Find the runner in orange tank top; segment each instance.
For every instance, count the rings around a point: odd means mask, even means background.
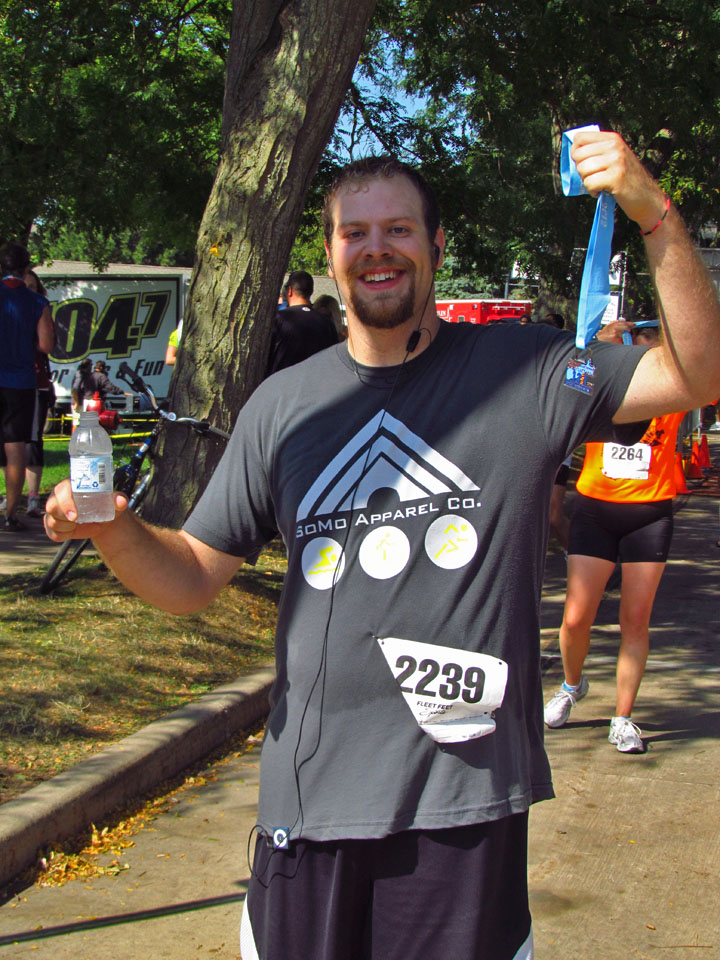
[[[628,447],[615,443],[587,443],[583,468],[576,486],[579,495],[570,527],[567,594],[559,641],[566,680],[545,707],[545,723],[551,728],[565,725],[573,706],[586,695],[589,685],[582,672],[590,643],[590,631],[609,578],[618,559],[623,567],[620,610],[621,645],[618,656],[616,713],[611,722],[609,740],[622,752],[645,752],[640,730],[630,719],[649,651],[649,623],[654,600],[664,568],[672,535],[672,500],[676,493],[674,470],[677,431],[685,413],[674,413],[653,419],[640,443]],[[598,338],[621,342],[624,330],[632,333],[634,343],[651,346],[658,342],[658,326],[637,327],[624,321],[608,324]]]

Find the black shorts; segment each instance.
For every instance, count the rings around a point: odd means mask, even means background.
[[[27,445],[26,456],[26,465],[42,467],[44,463],[43,435],[48,413],[52,404],[51,392],[46,389],[37,389],[36,394],[31,438]]]
[[[577,494],[574,512],[570,523],[568,553],[601,558],[614,563],[663,562],[667,560],[673,532],[672,499],[645,503],[620,503],[603,501]]]
[[[375,840],[295,841],[289,851],[273,850],[264,837],[258,839],[241,929],[241,954],[244,960],[415,960],[422,957],[441,957],[456,960],[533,960],[532,936],[527,887],[527,812],[486,823],[440,830],[407,831]]]
[[[29,442],[31,438],[36,389],[16,389],[4,387],[0,387],[0,440],[5,443],[24,442]]]
[[[554,479],[554,486],[567,486],[569,476],[570,468],[568,464],[563,463],[559,468]]]

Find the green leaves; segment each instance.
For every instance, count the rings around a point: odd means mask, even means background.
[[[557,190],[558,137],[563,128],[593,121],[621,132],[660,180],[695,231],[720,218],[720,194],[712,178],[720,160],[720,4],[694,0],[607,0],[507,0],[478,3],[467,0],[379,0],[341,117],[311,192],[299,242],[307,262],[321,264],[323,255],[312,225],[331,170],[347,156],[384,148],[421,165],[437,188],[460,267],[500,280],[514,259],[566,291],[571,250],[586,243],[592,205],[564,203]],[[72,234],[74,254],[102,261],[118,255],[191,263],[200,218],[216,171],[232,0],[124,0],[112,4],[89,0],[47,0],[33,4],[0,0],[0,164],[0,238],[31,239],[36,255],[66,250]],[[641,247],[632,228],[619,218],[616,233],[617,248],[629,245],[640,269]]]
[[[7,109],[0,116],[0,160],[4,173],[0,187],[0,236],[27,241],[31,231],[35,256],[51,252],[64,227],[83,236],[84,255],[102,262],[108,238],[124,230],[143,231],[148,248],[174,247],[190,263],[198,226],[217,162],[224,77],[224,60],[229,30],[230,2],[197,2],[134,0],[111,4],[57,0],[32,7],[6,0],[0,4],[0,94]]]
[[[558,191],[559,134],[566,128],[592,122],[621,133],[673,197],[693,229],[720,218],[720,195],[712,178],[720,160],[720,127],[716,116],[720,93],[720,6],[693,0],[667,0],[663,3],[640,0],[609,0],[601,5],[591,0],[508,0],[479,3],[468,0],[405,0],[401,3],[380,0],[374,22],[373,43],[387,52],[383,58],[370,51],[363,62],[396,77],[403,89],[426,97],[426,110],[405,127],[402,150],[418,159],[440,195],[445,225],[453,239],[455,256],[462,267],[500,280],[514,260],[545,279],[559,292],[572,293],[576,278],[567,277],[573,248],[585,246],[593,213],[592,204],[566,204]],[[636,229],[619,216],[615,235],[618,250],[629,246],[636,271],[645,261]],[[402,130],[397,115],[388,113],[389,127]],[[382,118],[375,116],[372,125],[382,127]]]

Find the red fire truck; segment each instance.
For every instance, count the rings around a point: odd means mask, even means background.
[[[476,299],[478,300],[462,300],[438,301],[436,305],[438,316],[445,320],[452,322],[465,322],[486,324],[491,320],[495,321],[503,319],[517,319],[524,314],[530,315],[532,311],[532,301],[526,300]]]

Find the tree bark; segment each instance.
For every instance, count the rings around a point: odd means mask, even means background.
[[[263,377],[279,292],[309,184],[328,140],[350,81],[376,0],[264,0],[260,3],[235,0],[223,111],[223,141],[217,174],[200,229],[180,348],[169,396],[170,408],[179,414],[208,419],[212,424],[230,430],[242,406]],[[205,441],[181,426],[166,427],[156,468],[156,481],[142,513],[148,520],[178,527],[204,488],[222,453],[222,444]]]

